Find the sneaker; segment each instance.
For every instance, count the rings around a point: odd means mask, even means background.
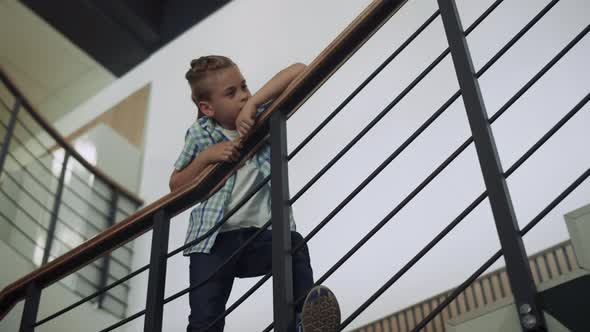
[[[301,321],[302,331],[305,332],[337,332],[340,325],[340,309],[336,298],[332,291],[324,286],[320,285],[312,288],[309,292],[305,300],[302,311]]]

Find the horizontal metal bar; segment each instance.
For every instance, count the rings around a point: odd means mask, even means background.
[[[384,117],[388,114],[391,109],[396,105],[419,83],[450,53],[449,49],[447,48],[424,70],[383,110],[359,133],[326,165],[305,185],[298,191],[296,195],[292,197],[289,203],[292,205],[295,202],[314,184],[342,157]]]
[[[33,139],[35,141],[43,148],[44,154],[40,156],[36,155],[25,146],[19,138],[18,140],[28,153],[36,160],[51,174],[51,170],[47,166],[40,162],[41,157],[52,154],[50,150],[42,144],[42,143],[32,131],[19,119],[17,121],[22,128],[26,130]],[[108,216],[101,211],[94,207],[94,205],[77,192],[70,188],[71,187],[66,187],[75,195],[85,202],[90,206],[95,209],[98,213],[108,218]],[[98,191],[94,188],[85,183],[75,172],[70,172],[73,176],[78,178],[84,185],[99,196],[102,197]],[[98,177],[99,180],[107,183],[109,182],[104,181]],[[91,172],[94,176],[97,175]]]
[[[8,223],[19,233],[32,243],[34,247],[39,247],[42,251],[44,248],[38,244],[31,238],[13,223],[0,211],[0,216]],[[76,289],[70,287],[67,283],[61,283],[61,285],[73,293],[80,297],[87,296]],[[35,266],[37,264],[24,254],[19,251],[15,248],[12,248],[15,250],[16,254],[29,263]],[[87,279],[82,275],[76,272],[76,276],[80,277],[81,280],[86,283],[93,287],[95,286]],[[110,294],[106,295],[112,298],[112,299],[125,305],[122,301],[115,297]],[[103,308],[103,309],[116,316],[116,314],[107,308]],[[39,324],[35,324],[36,327]]]
[[[499,250],[472,275],[458,287],[425,318],[412,331],[418,332],[423,328],[450,303],[462,292],[468,287],[484,272],[502,255],[501,250]],[[590,176],[590,168],[589,168],[571,184],[534,218],[520,231],[520,235],[524,236],[546,216],[553,209],[579,186],[583,182]]]
[[[479,268],[465,281],[451,292],[433,311],[428,314],[426,318],[425,318],[412,329],[412,332],[419,332],[450,303],[469,286],[482,274],[502,256],[501,250],[499,250]]]
[[[495,55],[476,73],[476,78],[479,78],[498,60],[525,34],[546,14],[560,1],[558,0],[553,0],[545,6],[525,27],[521,30]]]
[[[0,192],[15,206],[17,210],[21,211],[24,214],[34,223],[40,228],[47,233],[48,229],[34,218],[30,213],[30,212],[23,207],[18,204],[9,194],[4,191],[4,189],[0,188]],[[54,238],[58,240],[62,245],[68,249],[72,249],[65,241],[60,238],[56,236]],[[47,209],[46,208],[46,212],[50,215],[53,213]],[[45,248],[44,245],[43,248]]]
[[[32,243],[34,247],[44,250],[45,248],[43,245],[39,244],[32,238],[16,225],[0,210],[0,216],[9,224],[19,233]],[[83,275],[77,271],[76,275],[83,281],[92,287],[98,287],[94,283]],[[35,262],[21,253],[21,256],[33,265],[38,265]],[[108,295],[114,300],[124,305],[127,305],[123,301],[111,295]],[[54,255],[49,257],[54,258]],[[128,288],[130,286],[124,285]],[[111,277],[115,277],[111,275]]]
[[[346,319],[340,324],[340,330],[344,329],[347,326],[390,287],[408,271],[433,248],[465,218],[472,211],[487,197],[487,193],[483,192],[468,206],[448,225],[432,240],[421,250],[392,277],[356,310]]]
[[[569,43],[548,63],[532,78],[511,98],[489,119],[490,123],[493,123],[528,90],[545,74],[586,35],[590,30],[590,25],[587,25],[585,29],[583,30]]]
[[[541,221],[544,216],[545,216],[562,201],[574,190],[583,182],[590,176],[590,168],[589,168],[571,184],[557,197],[544,209],[530,222],[520,231],[521,236],[525,235],[535,226]]]
[[[590,93],[589,93],[573,108],[558,122],[530,148],[528,149],[526,153],[513,164],[504,174],[505,178],[509,176],[515,171],[529,158],[561,128],[579,111],[587,104],[590,99]]]
[[[15,224],[0,210],[0,216],[9,224],[19,233],[20,233],[33,244],[33,246],[42,250],[46,249],[45,248],[44,245],[38,243],[31,237],[27,234]],[[29,262],[34,263],[32,264],[36,265],[34,262],[29,260]]]
[[[256,291],[268,280],[269,280],[272,275],[270,272],[265,275],[253,286],[227,309],[222,315],[218,317],[203,330],[208,331],[212,327],[227,316],[247,299]]]
[[[464,34],[467,36],[473,31],[499,6],[504,0],[497,0],[476,20],[475,20],[469,28],[465,30]]]
[[[32,216],[28,210],[21,206],[10,196],[3,190],[5,189],[0,188],[0,192],[19,210],[25,214],[32,222],[36,224],[47,233],[49,231],[45,226],[40,223]],[[48,209],[41,204],[34,196],[27,191],[8,173],[5,174],[24,192],[36,202],[51,216],[53,215],[53,212]],[[89,239],[88,238],[80,234],[75,230],[71,228],[69,224],[64,222],[61,218],[57,217],[57,219],[60,225],[64,225],[68,229],[82,237],[84,241]],[[66,248],[70,250],[73,249],[66,241],[55,235],[52,237],[57,240]],[[114,262],[116,262],[124,268],[128,269],[128,266],[115,257],[112,257]],[[114,278],[116,276],[111,275],[109,275]],[[90,264],[94,264],[94,262]]]
[[[96,297],[121,284],[141,273],[145,271],[149,268],[149,264],[147,264],[139,269],[131,273],[117,281],[109,285],[104,287],[80,300],[65,308],[37,322],[35,326],[38,326],[66,313],[71,310],[88,301],[95,297]]]
[[[19,143],[29,155],[31,155],[33,159],[38,161],[48,172],[52,177],[55,177],[50,169],[45,165],[39,161],[43,157],[51,154],[51,153],[32,132],[20,119],[15,120],[25,129],[33,139],[35,141],[40,145],[44,151],[44,154],[40,156],[35,155],[16,135],[13,136]],[[70,174],[76,179],[93,192],[99,197],[106,201],[108,200],[97,190],[93,187],[88,185],[77,173],[71,170]],[[7,128],[5,124],[0,120],[0,126]],[[77,191],[72,191],[79,197],[81,197]],[[117,208],[119,212],[127,213],[119,208]],[[21,164],[18,165],[26,170],[26,167]],[[13,156],[12,154],[13,159],[18,160]],[[95,176],[91,171],[90,173]],[[99,177],[99,181],[101,181]]]
[[[271,225],[271,220],[269,220],[249,238],[229,257],[214,271],[211,274],[211,275],[201,282],[191,286],[170,296],[164,300],[164,304],[168,303],[189,292],[192,290],[202,286],[210,280],[227,264],[239,254],[256,238],[263,232]]]
[[[343,264],[385,225],[392,218],[400,211],[414,198],[437,176],[453,161],[473,142],[473,138],[469,138],[442,163],[425,179],[401,202],[388,214],[368,233],[332,267],[321,277],[317,281],[318,283],[322,283]]]
[[[9,173],[7,171],[6,176],[14,182],[16,186],[20,188],[20,190],[26,194],[46,212],[52,215],[52,211],[42,203],[31,193],[18,181]],[[102,231],[88,219],[80,214],[67,203],[62,201],[62,204],[78,217],[82,219],[86,224],[97,231]],[[88,236],[81,233],[71,225],[63,220],[62,218],[58,217],[58,220],[68,229],[79,236],[84,240],[88,240]],[[32,175],[26,167],[23,167],[23,169],[32,179],[46,190],[48,194],[53,195],[55,194],[38,179]],[[22,165],[16,159],[12,153],[8,152],[8,154],[11,158],[16,160],[17,164]]]
[[[86,187],[90,189],[94,194],[107,204],[109,203],[109,201],[107,197],[102,195],[102,193],[92,186],[89,185],[82,177],[82,176],[73,170],[71,170],[70,174],[72,174],[72,178],[75,179]],[[117,210],[121,212],[125,212],[118,208]],[[95,175],[90,172],[90,174]],[[117,189],[112,189],[115,190]]]
[[[460,95],[460,91],[457,91],[410,136],[384,161],[368,176],[363,181],[361,184],[342,201],[317,225],[314,228],[292,251],[293,254],[300,249],[307,243],[336,215],[363,189],[383,170],[408,147],[441,115],[455,102]]]
[[[17,136],[12,137],[16,140],[33,159],[37,163],[43,167],[51,177],[57,179],[53,174],[52,170],[50,169],[44,164],[41,161]],[[81,196],[78,192],[71,189],[69,186],[64,187],[69,190],[76,196],[83,201],[90,207],[106,218],[109,217]],[[95,225],[86,218],[80,214],[72,207],[68,204],[64,202],[64,205],[78,216],[84,220],[93,228],[98,231],[101,231],[101,229]],[[28,173],[28,169],[25,166],[21,164],[15,156],[9,153],[12,158]],[[47,191],[51,193],[51,190],[45,186],[46,185],[41,184]],[[32,178],[38,182],[35,177],[35,176],[29,173]]]
[[[257,237],[270,226],[271,222],[269,219],[260,229],[244,242],[245,243],[241,246],[214,271],[212,272],[210,276],[201,282],[195,285],[189,287],[170,296],[164,300],[164,304],[173,301],[183,295],[201,286],[206,283],[212,278],[229,262],[247,246]],[[108,327],[100,332],[107,332],[117,328],[138,317],[145,314],[145,310],[142,310],[134,315],[122,321]],[[246,294],[242,302],[252,294]],[[261,285],[267,280],[264,280],[259,284]]]
[[[144,309],[131,316],[128,317],[100,331],[101,332],[108,332],[113,330],[123,325],[136,319],[141,316],[145,315],[146,310]]]
[[[473,138],[469,138],[434,171],[398,205],[384,218],[364,237],[321,277],[316,282],[316,284],[321,284],[327,279],[342,265],[380,229],[407,204],[439,174],[461,153],[473,142]],[[459,96],[457,92],[446,104],[451,104],[453,100]],[[272,322],[263,332],[267,332],[271,330],[273,326]],[[306,243],[311,237],[307,236],[302,243]],[[295,248],[293,252],[299,250],[302,246],[300,245]],[[328,222],[324,220],[322,223],[324,225]],[[447,107],[442,107],[441,110],[443,110]],[[299,298],[296,303],[301,300]]]
[[[289,161],[318,134],[354,97],[359,93],[394,59],[420,34],[437,18],[440,13],[438,9],[403,43],[370,75],[350,95],[315,129],[289,154],[288,159]],[[486,11],[483,15],[478,18],[466,31],[466,35],[473,31],[493,10],[501,4],[504,0],[496,0]]]
[[[321,124],[300,143],[288,156],[289,161],[320,132],[350,101],[355,97],[390,63],[432,23],[440,13],[438,9],[409,37],[376,69],[339,105],[327,118],[323,120]]]

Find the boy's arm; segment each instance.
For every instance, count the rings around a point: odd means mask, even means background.
[[[259,90],[251,97],[251,99],[255,106],[258,107],[266,102],[279,96],[288,86],[307,66],[301,63],[300,63],[296,63],[284,69],[278,73],[270,80]]]
[[[239,148],[241,147],[239,143],[234,141],[226,141],[211,145],[196,155],[194,159],[185,167],[181,171],[175,168],[170,177],[169,184],[171,192],[176,190],[197,177],[209,164],[219,162],[231,162],[239,160]]]
[[[301,63],[296,63],[284,69],[278,73],[250,98],[236,119],[236,128],[241,135],[245,135],[251,128],[254,124],[256,112],[257,108],[268,101],[277,97],[281,94],[298,75],[302,73],[307,66]]]

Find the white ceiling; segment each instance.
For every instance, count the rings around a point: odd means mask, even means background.
[[[10,76],[34,106],[53,123],[115,80],[114,76],[80,49],[73,44],[24,5],[17,0],[0,0],[0,65]]]

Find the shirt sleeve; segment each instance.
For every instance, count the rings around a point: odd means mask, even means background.
[[[197,143],[197,139],[194,137],[189,129],[186,133],[184,146],[178,158],[174,164],[174,167],[179,171],[185,168],[195,157],[200,151],[200,149]]]

